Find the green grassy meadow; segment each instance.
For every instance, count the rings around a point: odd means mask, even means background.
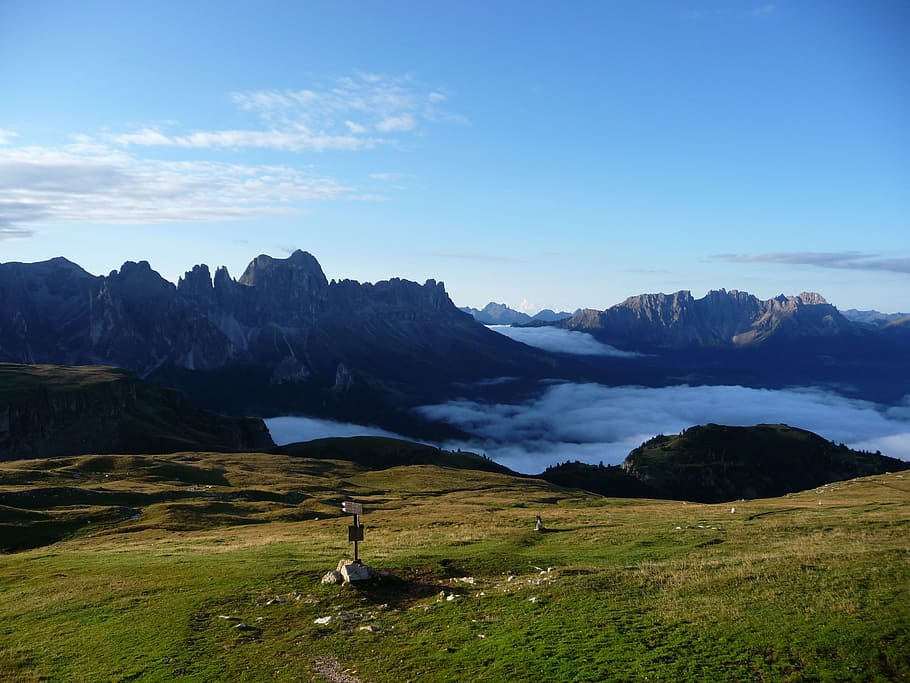
[[[0,463],[0,546],[11,550],[0,557],[0,679],[14,681],[236,680],[317,681],[903,681],[910,677],[910,474],[877,475],[778,498],[712,505],[666,501],[606,498],[498,473],[423,465],[369,470],[350,462],[271,455],[187,453],[162,456],[88,456]],[[367,564],[390,574],[374,581],[342,586],[321,585],[320,577],[352,552],[339,504],[346,498],[364,502],[366,530],[360,553]],[[541,514],[548,531],[534,532],[535,515]]]

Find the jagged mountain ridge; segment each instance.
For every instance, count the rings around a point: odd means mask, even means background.
[[[556,324],[567,329],[587,332],[604,341],[626,348],[685,348],[689,347],[738,348],[761,344],[775,338],[802,338],[849,337],[858,335],[858,329],[819,294],[805,292],[796,296],[779,296],[764,301],[746,292],[720,289],[711,291],[702,298],[696,299],[686,290],[670,294],[643,294],[632,297],[603,311],[586,309]]]
[[[200,377],[223,386],[251,387],[247,404],[221,404],[213,386],[195,398],[212,408],[257,414],[294,409],[317,413],[350,394],[392,397],[404,400],[422,388],[452,381],[516,373],[516,366],[534,367],[544,356],[484,328],[452,305],[443,284],[430,279],[422,285],[398,278],[372,284],[346,280],[328,282],[315,257],[298,249],[285,260],[259,255],[236,281],[223,266],[212,276],[207,265],[196,265],[174,284],[161,277],[146,261],[129,262],[106,276],[94,276],[62,257],[35,264],[0,263],[0,360],[19,363],[106,364],[128,368],[141,376],[165,376],[164,382],[182,388],[200,384]],[[307,392],[285,390],[282,401],[301,405],[267,405],[272,386],[307,384]]]

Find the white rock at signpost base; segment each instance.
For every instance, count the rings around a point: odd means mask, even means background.
[[[342,567],[340,571],[342,577],[345,583],[372,579],[373,572],[371,568],[365,565],[351,563]]]
[[[340,571],[332,570],[327,573],[322,577],[321,582],[322,584],[326,584],[333,585],[342,583],[343,579]]]

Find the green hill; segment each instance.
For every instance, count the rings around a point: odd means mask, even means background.
[[[658,497],[709,502],[776,496],[804,490],[835,481],[910,468],[910,463],[877,454],[854,451],[841,444],[832,443],[811,432],[781,424],[767,424],[745,427],[710,424],[688,428],[678,435],[654,437],[630,453],[623,464],[623,470],[644,484]]]

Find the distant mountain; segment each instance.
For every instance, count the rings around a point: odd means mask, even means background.
[[[129,262],[106,276],[94,276],[62,257],[35,264],[0,263],[0,360],[22,363],[107,364],[123,367],[167,385],[183,389],[202,405],[224,412],[261,415],[299,412],[372,422],[418,434],[417,418],[402,413],[397,407],[444,394],[451,383],[541,370],[549,364],[544,355],[487,329],[455,308],[441,283],[429,280],[422,285],[397,278],[372,284],[347,280],[328,282],[315,257],[298,250],[285,259],[257,256],[237,281],[222,266],[212,276],[207,265],[196,265],[174,285],[163,278],[145,261]]]
[[[621,466],[593,466],[575,462],[550,467],[539,476],[549,482],[618,497],[647,497],[710,502],[778,496],[856,477],[910,469],[910,463],[878,454],[859,452],[831,442],[811,432],[784,425],[758,425],[750,427],[737,427],[709,424],[688,428],[678,435],[654,437],[632,451]]]
[[[571,317],[572,313],[564,312],[557,313],[550,309],[543,309],[533,316],[514,310],[505,304],[490,302],[482,310],[470,307],[462,307],[460,310],[471,315],[479,322],[485,325],[501,325],[524,324],[534,321],[553,322]]]
[[[866,310],[848,309],[841,312],[844,317],[853,322],[865,324],[877,327],[884,327],[892,323],[899,322],[903,320],[910,320],[910,313],[893,313],[889,314],[880,312],[875,310]]]
[[[262,420],[221,416],[198,408],[176,392],[140,381],[130,372],[116,368],[95,366],[77,367],[21,365],[0,363],[0,460],[87,454],[122,453],[168,453],[178,451],[259,451],[275,446]]]
[[[586,309],[557,324],[563,328],[587,332],[604,341],[621,347],[638,349],[703,347],[712,348],[739,348],[759,345],[774,339],[798,339],[828,337],[856,337],[859,333],[858,329],[819,294],[803,293],[797,296],[780,296],[763,301],[748,293],[723,289],[710,292],[701,299],[694,298],[688,290],[670,294],[644,294],[632,297],[603,311]]]
[[[532,321],[553,322],[570,318],[572,317],[573,313],[562,311],[557,313],[551,309],[543,309],[530,318]]]

